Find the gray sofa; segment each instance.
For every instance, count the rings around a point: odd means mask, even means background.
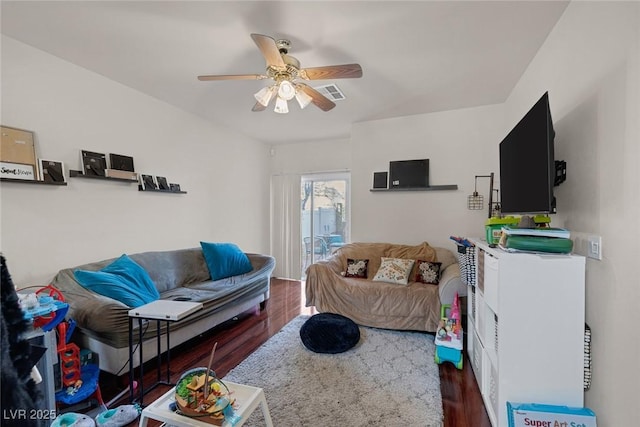
[[[131,258],[148,272],[160,294],[161,299],[189,300],[203,303],[204,308],[192,315],[177,322],[170,323],[172,348],[234,317],[259,305],[263,308],[270,292],[270,277],[275,265],[275,259],[266,255],[247,253],[253,269],[248,273],[219,280],[212,281],[201,247],[179,250],[130,254]],[[121,302],[85,289],[76,280],[73,273],[76,269],[96,271],[104,268],[116,258],[60,270],[51,282],[53,286],[60,290],[70,306],[67,317],[76,321],[77,331],[73,338],[83,348],[87,348],[99,354],[100,369],[118,375],[128,371],[128,312],[131,308]],[[144,327],[143,352],[144,362],[156,356],[156,322],[148,322]],[[161,350],[166,351],[166,339],[162,329]],[[134,322],[134,337],[138,336],[138,322]],[[134,365],[138,364],[139,357],[137,349],[134,355]],[[161,322],[163,330],[166,322]]]

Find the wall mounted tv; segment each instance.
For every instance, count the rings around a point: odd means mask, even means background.
[[[565,168],[565,162],[556,162],[554,156],[554,140],[555,134],[549,104],[548,92],[546,92],[526,114],[503,140],[499,145],[500,163],[500,190],[501,212],[505,214],[533,214],[542,213],[547,214],[556,212],[556,203],[552,188],[564,180]]]
[[[429,159],[420,159],[416,160],[391,161],[389,167],[389,188],[425,188],[429,186]]]

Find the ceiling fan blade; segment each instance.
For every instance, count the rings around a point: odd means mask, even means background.
[[[203,81],[231,80],[260,80],[268,78],[267,76],[258,74],[246,74],[242,75],[208,75],[198,76],[198,80]]]
[[[362,67],[358,64],[346,64],[342,65],[338,65],[319,67],[300,69],[301,77],[311,80],[328,79],[353,78],[358,78],[362,77]]]
[[[259,102],[255,102],[257,103],[253,106],[252,111],[255,112],[263,111],[267,108]]]
[[[279,50],[274,39],[268,36],[253,33],[251,36],[254,41],[260,50],[266,61],[267,66],[284,67],[286,66],[283,60]]]
[[[323,95],[315,89],[307,85],[302,83],[298,83],[298,88],[308,95],[312,98],[311,102],[319,108],[326,112],[330,110],[335,107],[335,103]]]

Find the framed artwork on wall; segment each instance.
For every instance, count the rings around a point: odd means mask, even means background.
[[[109,156],[110,164],[110,168],[123,171],[135,172],[134,167],[133,157],[122,155],[110,153]]]
[[[66,182],[65,172],[63,163],[61,161],[51,160],[39,159],[40,176],[42,177],[42,181],[47,182]]]
[[[141,174],[140,177],[140,182],[143,190],[156,190],[157,186],[153,176],[145,174]]]
[[[159,190],[170,190],[170,189],[169,183],[168,185],[166,177],[158,176],[156,176],[156,180],[158,187]]]
[[[31,180],[41,179],[38,176],[38,169],[36,160],[35,139],[34,134],[32,131],[5,126],[0,126],[1,139],[0,152],[0,161],[7,170],[11,170],[16,172],[17,176],[12,176],[12,178]],[[31,171],[32,179],[27,172],[29,168],[25,166],[31,166]],[[16,166],[7,166],[3,164],[10,164]],[[2,177],[8,177],[3,173]],[[10,174],[13,172],[6,172]]]
[[[106,156],[104,153],[93,152],[85,150],[81,150],[81,161],[83,173],[84,175],[97,176],[106,176],[105,171],[107,169]]]

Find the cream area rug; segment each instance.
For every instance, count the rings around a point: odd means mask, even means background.
[[[225,376],[224,380],[256,386],[264,389],[274,426],[285,427],[343,426],[347,427],[386,426],[421,427],[442,426],[443,413],[438,365],[434,361],[434,349],[433,336],[424,333],[384,330],[360,326],[361,341],[353,348],[341,354],[320,354],[309,351],[302,343],[299,334],[300,328],[310,316],[302,315],[292,321]],[[265,426],[261,411],[256,410],[245,425],[250,426]]]

